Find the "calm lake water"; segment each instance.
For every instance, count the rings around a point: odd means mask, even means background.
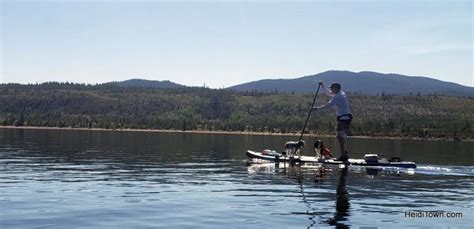
[[[342,168],[335,166],[283,167],[273,164],[248,164],[245,153],[247,149],[261,150],[267,148],[281,150],[283,143],[296,137],[176,133],[159,133],[59,130],[36,130],[0,129],[0,228],[275,228],[366,227],[377,228],[424,227],[448,227],[471,228],[474,221],[474,142],[408,141],[392,140],[350,139],[349,143],[353,157],[361,157],[366,152],[373,152],[417,162],[417,170],[368,170],[354,167]],[[336,151],[335,139],[323,138],[327,145]],[[439,217],[423,211],[439,211]],[[409,217],[415,213],[426,217]],[[306,138],[307,142],[313,142],[316,138]],[[313,154],[308,148],[304,154]]]

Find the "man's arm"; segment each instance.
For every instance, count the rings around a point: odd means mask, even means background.
[[[334,98],[332,98],[327,104],[320,106],[314,107],[311,109],[316,110],[323,110],[323,111],[328,109],[336,105],[335,102]]]
[[[321,82],[320,80],[319,85],[321,85],[324,93],[329,97],[333,97],[336,95],[334,94],[330,91],[330,90],[325,87],[322,81]]]

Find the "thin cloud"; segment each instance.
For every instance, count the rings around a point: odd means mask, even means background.
[[[465,52],[463,51],[469,52],[473,52],[474,50],[473,46],[472,45],[454,44],[441,44],[439,45],[435,45],[427,47],[412,48],[409,50],[414,50],[411,52],[415,55],[423,55],[440,53],[451,52]]]

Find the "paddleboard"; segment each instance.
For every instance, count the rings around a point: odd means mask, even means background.
[[[250,150],[247,150],[247,155],[249,158],[253,158],[271,161],[278,163],[280,162],[293,163],[315,163],[324,164],[343,165],[343,164],[356,166],[377,167],[387,167],[410,168],[416,168],[416,164],[413,162],[406,162],[402,161],[398,162],[392,162],[385,160],[379,160],[376,162],[367,162],[363,159],[349,159],[348,162],[336,161],[333,159],[320,159],[313,156],[299,156],[291,157],[277,153],[263,154],[262,152],[258,152]]]

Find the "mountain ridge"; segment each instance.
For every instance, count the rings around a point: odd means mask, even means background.
[[[317,82],[322,81],[327,84],[334,82],[338,82],[342,84],[343,90],[347,92],[359,92],[365,94],[377,94],[381,93],[396,94],[435,94],[457,96],[467,96],[474,97],[474,87],[470,87],[450,82],[443,81],[423,76],[409,76],[393,73],[386,74],[368,71],[357,72],[345,71],[332,70],[324,72],[292,79],[266,79],[250,82],[228,87],[228,89],[239,91],[272,91],[287,92],[306,93],[313,92],[317,86]]]
[[[286,79],[281,78],[277,79],[263,79],[240,84],[228,87],[223,89],[243,92],[248,91],[253,91],[264,92],[273,91],[289,93],[309,93],[314,92],[317,86],[317,82],[322,81],[327,85],[333,82],[338,82],[342,84],[342,90],[351,93],[359,93],[371,95],[382,94],[418,94],[423,95],[432,94],[454,96],[463,96],[474,97],[474,87],[465,86],[455,83],[443,81],[423,76],[410,76],[393,73],[381,73],[370,71],[355,72],[338,70],[330,70],[316,74],[303,76],[298,78]],[[160,81],[141,79],[135,78],[129,80],[105,83],[106,84],[128,87],[172,88],[184,88],[189,86],[178,84],[168,80]]]

